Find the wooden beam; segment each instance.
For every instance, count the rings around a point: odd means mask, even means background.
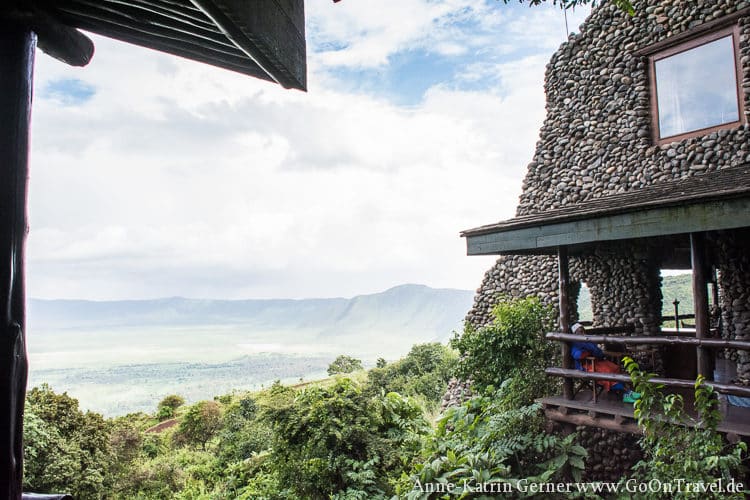
[[[625,374],[608,373],[598,372],[589,372],[573,369],[568,369],[552,367],[545,370],[546,375],[567,378],[574,378],[588,380],[595,380],[612,381],[628,383],[632,380]],[[711,387],[718,392],[725,394],[730,394],[745,397],[750,397],[750,387],[706,381],[705,384]],[[688,389],[694,389],[695,385],[695,381],[691,380],[656,377],[649,379],[649,383],[663,385],[667,387],[672,387]]]
[[[29,130],[33,82],[33,67],[36,37],[31,30],[14,23],[0,23],[0,107],[3,111],[3,118],[0,122],[0,499],[20,500],[22,492],[23,434],[22,424],[27,376],[27,363],[24,332],[25,318],[24,252],[27,229],[26,205],[28,180]]]
[[[590,335],[600,335],[623,334],[631,334],[635,332],[635,325],[631,323],[624,325],[613,326],[595,327],[591,327],[591,322],[578,321],[586,327],[587,336]],[[588,327],[585,323],[589,323]],[[569,335],[575,335],[574,333]],[[578,337],[580,338],[580,334]]]
[[[203,12],[223,33],[230,40],[273,79],[286,88],[306,89],[306,77],[304,25],[304,3],[300,0],[254,0],[252,7],[244,0],[190,0],[192,4]]]
[[[13,9],[3,15],[7,21],[32,31],[37,34],[37,45],[45,53],[67,64],[80,67],[88,64],[93,56],[94,52],[94,45],[91,39],[76,29],[60,22],[55,18],[45,12],[33,7],[22,9]]]
[[[726,200],[653,208],[605,216],[593,216],[587,219],[564,222],[544,223],[535,226],[516,229],[505,229],[479,234],[466,234],[468,255],[484,255],[526,253],[553,253],[557,247],[626,239],[634,239],[706,231],[750,227],[750,198],[745,197]]]
[[[151,13],[162,18],[166,17],[201,28],[219,33],[221,31],[203,15],[198,9],[190,10],[187,8],[192,6],[185,3],[178,6],[156,0],[127,0],[127,5],[141,9],[145,12]],[[103,5],[101,1],[97,1],[97,5]],[[122,5],[122,0],[116,3]],[[80,2],[83,0],[76,0]]]
[[[716,349],[725,348],[731,349],[750,350],[750,341],[702,338],[679,336],[629,336],[607,335],[582,335],[568,334],[556,332],[551,332],[546,334],[546,339],[550,340],[566,342],[584,342],[601,343],[623,345],[684,345]]]
[[[73,12],[66,11],[61,8],[59,12],[66,22],[70,22],[83,29],[121,40],[126,42],[161,51],[235,71],[251,76],[263,79],[270,80],[269,75],[255,64],[250,61],[244,53],[232,45],[218,42],[172,30],[155,28],[147,25],[135,23],[129,23],[121,18],[117,19],[111,18],[102,19],[93,12],[85,15],[77,11]]]
[[[577,426],[580,425],[592,427],[596,427],[619,432],[626,432],[634,434],[641,434],[642,431],[635,422],[625,422],[621,419],[613,418],[603,418],[599,416],[592,416],[587,414],[565,413],[559,410],[545,409],[545,415],[548,419],[556,421],[569,423]]]
[[[113,23],[109,24],[105,33],[97,23],[97,19],[88,19],[81,17],[75,22],[83,29],[104,34],[126,42],[161,51],[235,71],[251,76],[267,80],[269,79],[267,74],[254,64],[249,65],[246,56],[239,51],[225,46],[220,46],[196,39],[191,42],[187,36],[176,40],[173,36],[161,38],[154,33],[127,26],[120,26]]]
[[[301,0],[170,0],[25,0],[17,3],[36,5],[63,24],[232,70],[256,77],[279,82],[284,86],[304,90],[306,85],[306,52],[304,29],[304,4]]]
[[[127,5],[117,5],[116,8],[107,4],[92,3],[84,0],[78,0],[74,5],[58,8],[70,19],[83,19],[94,25],[104,22],[116,26],[134,29],[159,38],[165,38],[192,44],[202,44],[213,50],[222,50],[230,54],[241,54],[241,51],[218,30],[195,26],[194,24],[168,16],[160,15]]]
[[[569,294],[570,286],[568,253],[566,247],[562,246],[558,248],[559,289],[559,319],[561,332],[567,333],[570,332],[570,307]],[[571,352],[571,348],[569,344],[563,343],[561,348],[562,362],[564,368],[568,369],[573,368],[573,360]],[[566,399],[573,399],[574,395],[572,381],[566,378],[563,382],[563,394]]]
[[[692,281],[695,317],[696,339],[704,339],[709,336],[710,324],[707,285],[708,281],[707,266],[705,255],[705,236],[701,233],[691,233],[690,237],[691,247]],[[699,345],[696,349],[697,355],[697,372],[708,380],[713,380],[713,373],[711,353]]]

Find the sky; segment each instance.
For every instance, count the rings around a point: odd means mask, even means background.
[[[27,293],[30,297],[101,300],[142,299],[174,296],[225,299],[334,297],[373,293],[407,282],[442,288],[476,289],[494,257],[468,257],[459,231],[512,217],[544,116],[543,76],[546,63],[565,38],[565,19],[559,7],[475,0],[307,0],[306,5],[308,92],[300,92],[214,67],[93,35],[97,53],[86,68],[71,68],[39,52],[36,59],[29,197],[30,229],[27,244]],[[570,30],[575,32],[588,11],[567,12]]]

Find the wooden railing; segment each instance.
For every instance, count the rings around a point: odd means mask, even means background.
[[[582,342],[623,345],[652,345],[693,346],[697,348],[714,349],[721,349],[726,348],[744,350],[750,350],[750,341],[670,336],[633,336],[611,335],[613,329],[623,332],[622,326],[613,328],[604,328],[590,329],[588,334],[580,335],[555,332],[546,334],[546,339],[565,343]],[[544,371],[551,376],[561,377],[567,380],[575,379],[615,381],[620,382],[630,382],[630,377],[625,374],[587,372],[573,369],[559,368],[548,368]],[[705,383],[721,393],[746,397],[750,397],[750,387],[706,381]],[[649,380],[655,384],[661,384],[668,387],[685,388],[692,388],[695,384],[695,380],[671,378],[655,377]]]
[[[552,340],[574,342],[586,342],[625,345],[685,345],[698,346],[710,348],[725,348],[745,350],[750,350],[750,341],[731,340],[707,338],[700,338],[680,336],[622,336],[601,334],[599,335],[582,335],[559,333],[546,333],[547,340]]]
[[[661,320],[663,324],[663,322],[679,320],[691,319],[695,320],[695,314],[690,313],[692,314],[680,314],[676,316],[674,315],[669,315],[661,316]]]

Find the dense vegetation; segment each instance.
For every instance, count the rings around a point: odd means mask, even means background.
[[[346,373],[317,383],[289,387],[276,383],[263,391],[230,394],[189,405],[175,394],[159,402],[153,415],[139,413],[108,420],[95,413],[81,411],[75,398],[54,393],[47,385],[30,390],[27,400],[25,437],[26,443],[25,488],[29,491],[66,491],[81,499],[106,498],[159,499],[354,498],[383,498],[393,496],[400,481],[409,474],[420,453],[423,439],[432,430],[426,416],[437,407],[457,361],[454,350],[439,344],[416,345],[404,359],[364,372],[360,361],[343,355],[328,367],[332,373]]]
[[[543,414],[535,399],[558,390],[542,372],[556,352],[542,337],[552,318],[552,311],[533,298],[500,303],[495,309],[495,323],[477,330],[468,329],[447,346],[436,343],[415,345],[406,357],[390,364],[380,359],[375,369],[355,371],[360,361],[343,355],[328,367],[333,378],[288,387],[279,383],[259,392],[236,392],[188,405],[179,395],[168,396],[156,405],[154,415],[139,413],[108,420],[95,413],[81,411],[76,400],[45,385],[31,390],[27,397],[25,435],[26,449],[25,489],[40,492],[66,491],[81,499],[112,498],[139,499],[277,499],[480,498],[520,482],[579,481],[585,468],[586,451],[576,444],[576,435],[561,436],[545,433]],[[687,473],[706,481],[738,473],[743,447],[726,447],[715,431],[716,413],[714,396],[699,384],[698,396],[707,432],[695,433],[663,427],[647,418],[658,405],[676,409],[678,403],[645,386],[646,376],[631,365],[631,376],[644,397],[638,408],[646,433],[642,444],[648,458],[638,466],[640,476]],[[440,414],[440,401],[451,376],[473,380],[474,397]],[[689,448],[691,461],[665,462],[664,456]]]

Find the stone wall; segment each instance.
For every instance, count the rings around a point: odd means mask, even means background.
[[[492,322],[491,312],[493,307],[501,297],[516,298],[537,295],[547,304],[557,304],[558,290],[558,271],[556,258],[531,256],[501,256],[493,267],[485,273],[484,279],[475,296],[474,305],[467,315],[466,321],[474,327],[486,325]]]
[[[715,259],[717,263],[718,271],[722,320],[722,338],[745,340],[750,340],[750,256],[746,253],[750,245],[750,230],[741,231],[723,232],[717,234],[712,238],[716,251]],[[726,356],[737,364],[738,382],[744,385],[750,385],[750,353],[746,351],[728,351]]]
[[[750,126],[746,125],[660,146],[653,145],[647,59],[636,51],[694,27],[750,6],[749,0],[636,0],[634,16],[629,16],[608,3],[596,8],[577,34],[571,36],[550,59],[546,73],[547,115],[531,162],[528,166],[516,215],[538,213],[612,194],[636,190],[645,186],[750,162]],[[571,261],[571,281],[586,282],[591,291],[595,326],[634,325],[638,333],[653,334],[658,328],[662,302],[658,262],[650,259],[644,243],[599,248],[593,255]],[[550,304],[557,301],[557,266],[555,257],[504,256],[487,272],[466,320],[475,327],[491,322],[490,311],[500,296],[537,295]],[[747,258],[737,247],[730,248],[734,240],[725,236],[721,273],[725,337],[750,338],[750,303]],[[750,111],[750,16],[739,19],[745,109]],[[740,363],[739,376],[746,381],[750,376],[750,360],[747,353],[732,354]]]
[[[594,10],[577,35],[571,35],[550,60],[546,74],[547,115],[523,184],[516,215],[539,213],[611,194],[637,190],[645,186],[750,162],[750,127],[746,125],[660,146],[653,145],[647,58],[636,54],[639,49],[684,32],[690,28],[750,6],[750,1],[710,0],[636,0],[634,4],[636,14],[631,17],[607,3]],[[633,325],[638,334],[654,334],[659,326],[662,307],[660,267],[645,241],[599,245],[593,253],[570,259],[572,288],[571,299],[575,303],[580,282],[585,282],[590,289],[595,326]],[[555,256],[501,256],[485,276],[466,321],[477,327],[491,322],[491,309],[500,297],[540,296],[547,303],[556,304],[558,297],[558,270]],[[750,245],[749,231],[730,231],[711,235],[719,274],[724,338],[750,339],[750,258],[746,250]],[[586,427],[578,429],[581,444],[589,451],[586,480],[618,480],[642,456],[635,436]],[[739,19],[745,109],[750,111],[750,17]],[[739,382],[750,383],[750,354],[745,351],[726,353],[737,365]],[[662,372],[662,359],[656,354],[653,366],[644,366],[648,371]],[[454,384],[460,396],[464,388]]]
[[[750,6],[749,1],[728,1],[650,0],[634,2],[636,14],[631,17],[608,3],[597,9],[581,27],[581,32],[570,37],[552,57],[546,73],[547,114],[532,161],[529,165],[517,211],[518,215],[541,212],[605,195],[635,190],[648,185],[750,161],[749,128],[745,127],[717,132],[660,147],[652,144],[647,58],[634,54],[637,50],[683,32],[691,27]],[[750,54],[750,17],[741,21],[741,57]],[[745,109],[750,109],[750,71],[745,70],[743,82]]]
[[[643,458],[643,453],[638,443],[639,436],[628,433],[622,433],[591,427],[578,426],[576,430],[578,434],[578,443],[588,450],[589,455],[586,460],[586,468],[583,479],[585,481],[614,481],[629,474],[631,467]]]

